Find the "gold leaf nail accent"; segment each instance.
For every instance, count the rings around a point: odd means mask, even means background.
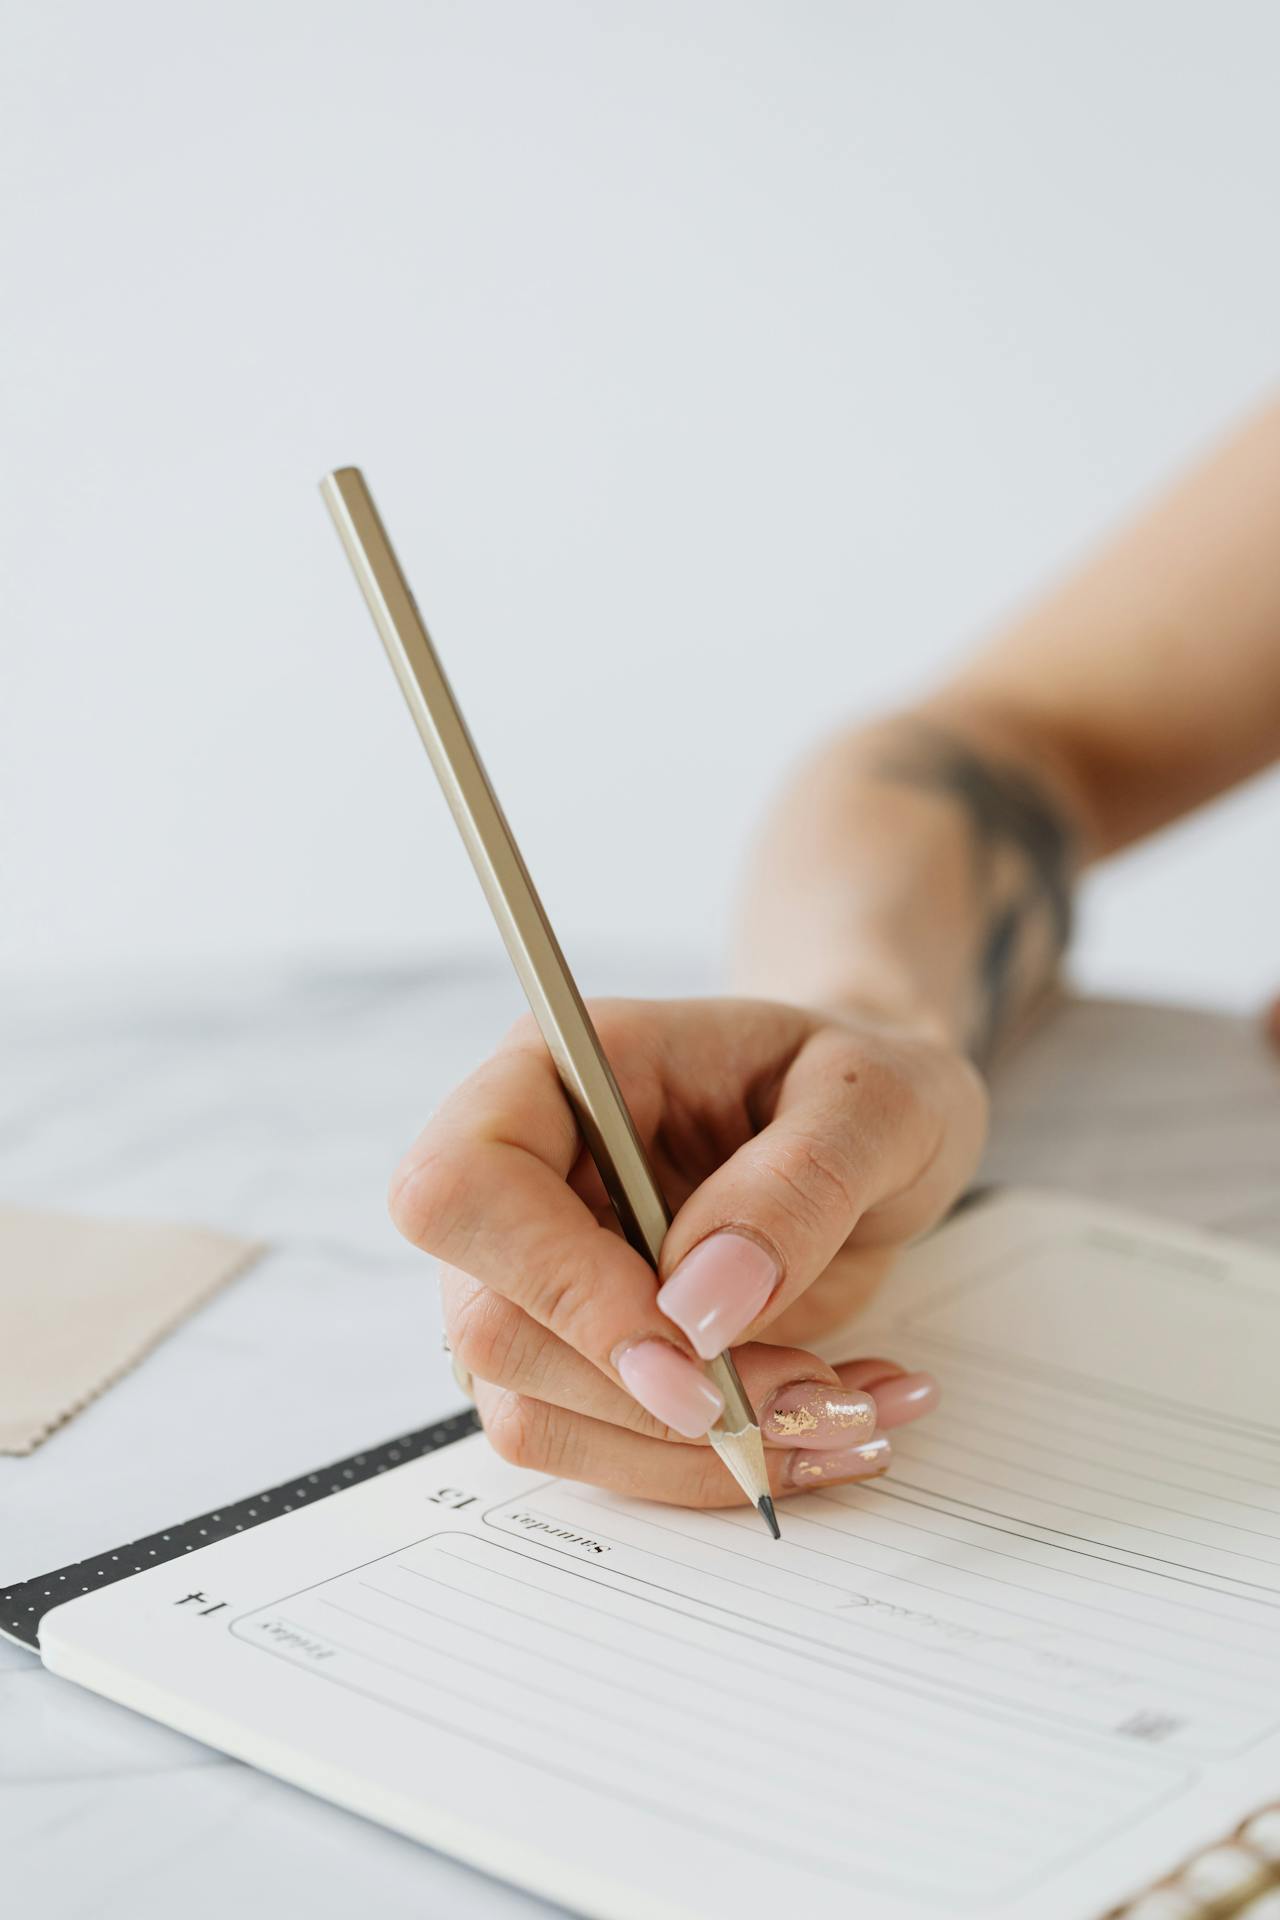
[[[772,1415],[769,1423],[780,1436],[789,1438],[802,1436],[815,1430],[818,1424],[818,1414],[809,1407],[802,1407],[790,1412],[777,1411]]]
[[[783,1439],[797,1439],[822,1431],[828,1434],[848,1431],[868,1435],[874,1430],[875,1414],[866,1396],[860,1393],[840,1394],[838,1390],[819,1384],[790,1408],[775,1407],[767,1416],[765,1424],[770,1434]]]

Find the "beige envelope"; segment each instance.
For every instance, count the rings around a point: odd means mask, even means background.
[[[0,1453],[23,1454],[32,1451],[48,1434],[131,1367],[186,1315],[262,1251],[259,1245],[206,1229],[172,1225],[99,1220],[34,1210],[0,1208]]]

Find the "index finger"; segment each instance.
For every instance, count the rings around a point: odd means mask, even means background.
[[[389,1206],[398,1229],[416,1245],[502,1294],[622,1386],[654,1417],[691,1438],[705,1434],[722,1410],[722,1397],[656,1302],[656,1277],[646,1261],[598,1219],[566,1183],[583,1143],[551,1059],[541,1044],[509,1043],[451,1095],[420,1136],[393,1177]]]

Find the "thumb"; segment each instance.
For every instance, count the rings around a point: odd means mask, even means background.
[[[684,1332],[701,1358],[715,1357],[761,1319],[781,1312],[825,1270],[869,1209],[913,1186],[934,1159],[946,1122],[899,1062],[867,1059],[847,1036],[832,1037],[836,1044],[804,1050],[783,1082],[772,1122],[739,1149],[691,1195],[674,1220],[663,1246],[657,1306]]]

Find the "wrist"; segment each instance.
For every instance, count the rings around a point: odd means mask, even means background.
[[[855,989],[827,995],[818,1003],[821,1010],[840,1022],[876,1030],[887,1037],[922,1041],[961,1053],[965,1051],[964,1038],[956,1023],[940,1009],[909,997],[893,998],[865,993]]]
[[[875,956],[869,942],[862,942],[857,969],[824,966],[818,953],[790,961],[774,956],[766,966],[758,954],[740,953],[732,970],[733,990],[747,997],[767,999],[825,1013],[838,1022],[873,1027],[887,1035],[917,1039],[964,1052],[968,1024],[967,1009],[945,1003],[942,995],[909,976],[898,955]]]

